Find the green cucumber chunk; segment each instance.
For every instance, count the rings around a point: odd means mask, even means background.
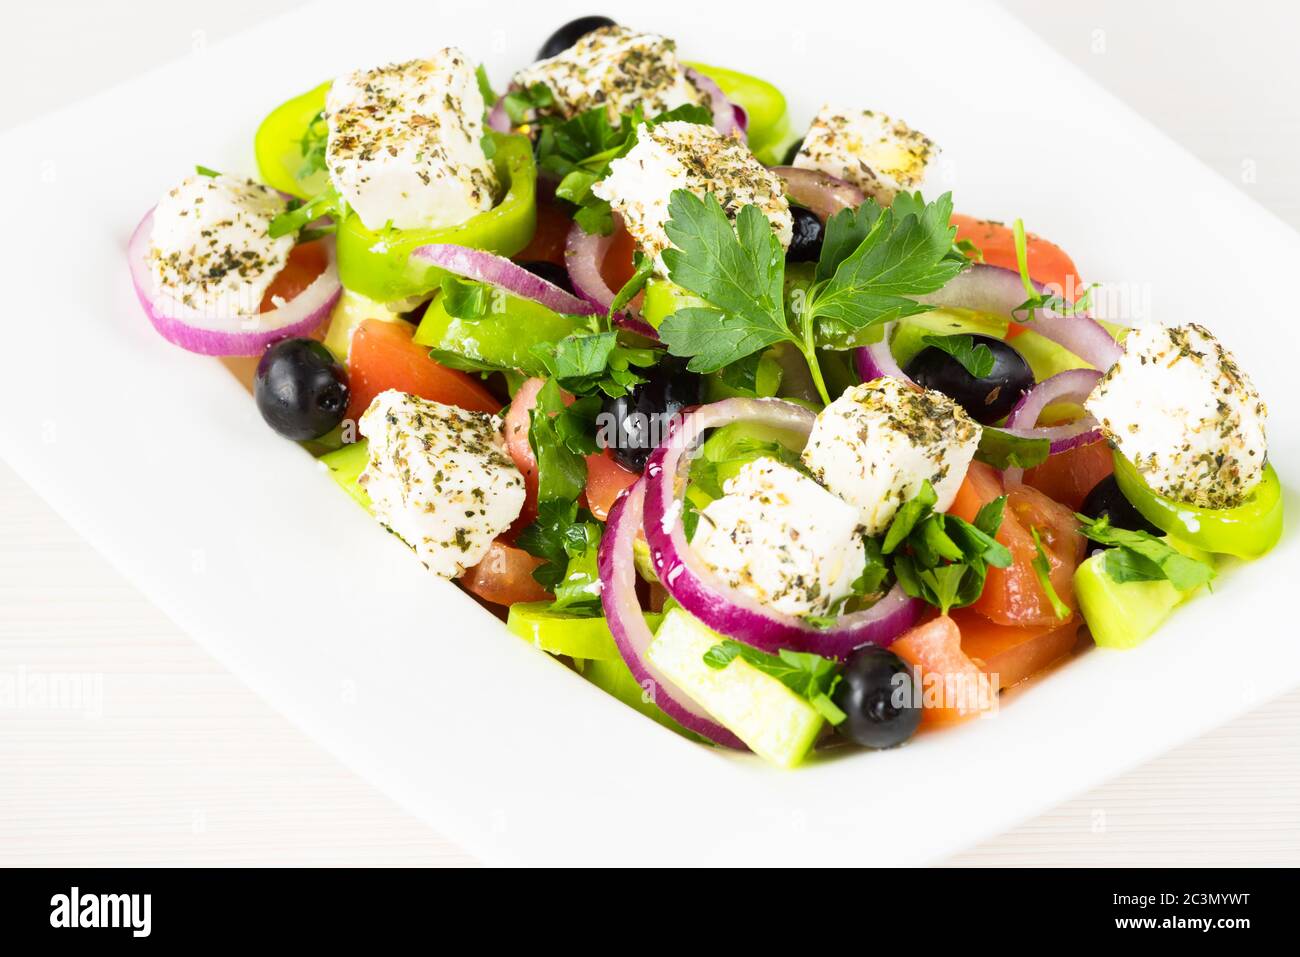
[[[551,610],[551,602],[514,603],[508,610],[507,628],[512,633],[547,652],[586,660],[607,660],[620,657],[612,635],[604,617],[582,617]]]
[[[648,650],[648,660],[714,718],[765,760],[784,768],[796,766],[811,749],[823,725],[823,718],[814,707],[779,681],[737,658],[721,670],[705,664],[704,654],[724,639],[677,607],[666,614]]]
[[[1098,647],[1125,649],[1136,647],[1153,634],[1177,607],[1193,595],[1197,589],[1181,591],[1167,580],[1115,582],[1106,571],[1106,553],[1104,549],[1084,561],[1076,570],[1073,583],[1081,612]],[[1185,554],[1203,561],[1209,560],[1208,553],[1169,537],[1168,542]]]
[[[331,476],[347,494],[369,512],[371,503],[370,497],[363,487],[357,482],[368,461],[368,443],[363,439],[322,455],[318,461],[328,468]]]

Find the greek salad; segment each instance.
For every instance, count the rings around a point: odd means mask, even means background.
[[[753,76],[684,59],[674,40],[593,16],[562,25],[503,85],[456,47],[413,61],[357,68],[281,104],[256,129],[257,180],[199,166],[159,198],[129,241],[129,270],[148,320],[170,343],[203,355],[256,357],[253,397],[268,427],[316,456],[324,470],[436,576],[453,580],[524,638],[628,705],[688,737],[790,766],[835,745],[879,749],[995,709],[999,693],[1089,647],[1130,648],[1146,640],[1179,605],[1207,594],[1225,557],[1260,558],[1282,535],[1282,493],[1267,454],[1265,403],[1230,351],[1201,324],[1127,326],[1094,318],[1088,288],[1065,250],[1023,228],[958,212],[951,194],[923,190],[941,146],[870,101],[843,93],[809,119],[789,116],[781,91]]]

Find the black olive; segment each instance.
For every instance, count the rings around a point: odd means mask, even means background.
[[[824,235],[824,228],[820,219],[805,207],[791,206],[793,225],[792,239],[786,254],[787,261],[796,262],[816,262],[820,256]]]
[[[629,393],[617,398],[605,398],[601,412],[612,419],[614,438],[613,452],[617,462],[632,471],[642,472],[651,452],[666,437],[671,419],[686,407],[700,404],[702,392],[702,377],[686,370],[687,359],[665,356],[657,365],[641,373],[648,381],[634,387]]]
[[[298,441],[318,438],[338,426],[346,413],[350,393],[345,371],[323,344],[313,339],[291,338],[272,345],[261,358],[256,371],[254,394],[257,406],[267,424],[280,435]]]
[[[547,261],[525,261],[517,263],[522,268],[572,294],[574,293],[568,271],[563,267]]]
[[[1081,513],[1093,519],[1106,515],[1112,527],[1134,531],[1146,531],[1156,535],[1163,535],[1162,531],[1146,519],[1123,495],[1113,474],[1104,478],[1089,492],[1080,509]]]
[[[911,667],[895,653],[875,645],[866,645],[853,652],[846,663],[839,682],[833,694],[833,701],[847,716],[837,727],[835,731],[859,745],[879,749],[898,745],[912,736],[920,724],[922,701]]]
[[[970,416],[982,424],[993,424],[1007,415],[1021,398],[1034,384],[1034,376],[1028,364],[1018,351],[1000,339],[979,335],[972,335],[972,345],[986,345],[993,354],[994,364],[991,373],[982,377],[972,376],[960,362],[945,350],[928,345],[908,363],[904,371],[919,385],[942,392],[961,405]]]
[[[790,146],[786,153],[783,161],[783,165],[789,166],[793,165],[796,157],[803,145],[803,140],[802,138]]]
[[[536,59],[540,60],[554,57],[573,46],[582,37],[598,28],[617,25],[612,19],[602,16],[591,15],[577,18],[565,24],[554,32],[545,42],[539,50]]]

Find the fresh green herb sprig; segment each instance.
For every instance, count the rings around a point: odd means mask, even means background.
[[[991,426],[984,426],[974,458],[1000,470],[1011,468],[1029,469],[1039,465],[1050,456],[1051,440],[1044,438],[1025,438]]]
[[[578,508],[576,501],[553,501],[540,504],[537,519],[520,533],[516,541],[518,546],[534,556],[545,560],[533,573],[534,579],[554,595],[552,610],[581,614],[595,614],[599,605],[597,555],[602,526],[585,510]]]
[[[646,119],[638,106],[632,113],[620,115],[616,122],[611,122],[604,107],[596,107],[563,121],[544,116],[540,118],[536,152],[539,167],[560,178],[555,190],[556,196],[577,206],[573,219],[588,233],[608,235],[614,226],[609,203],[593,195],[590,188],[606,176],[611,162],[627,154],[636,145],[638,128],[643,124],[652,127],[668,121],[683,121],[704,124],[712,123],[712,112],[698,105],[687,104]]]
[[[671,194],[666,232],[673,245],[662,254],[672,281],[707,301],[708,306],[683,308],[663,321],[658,333],[673,355],[690,357],[689,369],[704,373],[718,370],[780,342],[790,342],[802,353],[823,402],[831,400],[815,351],[820,340],[843,340],[870,327],[932,309],[912,298],[937,290],[970,264],[954,247],[955,229],[949,225],[952,208],[950,193],[928,205],[919,194],[899,193],[891,207],[881,207],[869,200],[858,208],[841,211],[829,220],[814,280],[802,298],[802,307],[788,316],[784,303],[784,252],[766,216],[755,205],[740,208],[734,228],[715,195],[700,198],[683,189]]]
[[[1060,295],[1039,293],[1028,271],[1026,234],[1022,219],[1016,219],[1013,225],[1014,243],[1020,277],[1028,298],[1012,310],[1012,315],[1021,321],[1032,322],[1037,318],[1037,310],[1041,309],[1065,316],[1076,316],[1085,314],[1091,307],[1091,294],[1095,284],[1083,289],[1077,299],[1072,302]]]
[[[840,679],[838,662],[813,654],[781,649],[775,656],[734,640],[726,639],[712,647],[704,654],[703,660],[709,667],[720,670],[725,668],[738,658],[765,674],[775,678],[796,694],[804,698],[833,726],[845,720],[846,714],[830,699]]]
[[[329,129],[324,110],[321,110],[309,121],[300,141],[300,150],[303,160],[297,173],[297,179],[303,180],[316,173],[328,170],[326,157],[329,133]]]
[[[1004,568],[1012,564],[1012,554],[995,537],[1001,526],[1006,500],[1005,495],[982,505],[973,524],[950,514],[933,511],[938,496],[927,480],[916,495],[900,507],[885,535],[880,551],[886,556],[892,556],[892,570],[906,593],[937,607],[946,615],[951,608],[969,605],[981,595],[989,566]]]
[[[970,334],[944,335],[928,335],[923,338],[924,344],[938,349],[948,354],[959,363],[968,374],[977,379],[987,377],[993,370],[995,363],[994,355],[988,345],[984,343],[976,344]]]
[[[1095,519],[1076,513],[1082,534],[1094,542],[1108,547],[1104,560],[1106,574],[1116,583],[1167,580],[1182,592],[1212,583],[1217,573],[1212,565],[1181,552],[1165,539],[1145,531],[1114,528],[1106,515]]]
[[[321,193],[304,203],[298,200],[292,200],[286,211],[273,218],[268,227],[269,237],[274,238],[298,232],[312,222],[324,216],[332,216],[336,222],[346,218],[350,207],[331,181]]]
[[[1060,598],[1051,579],[1051,563],[1045,549],[1038,528],[1031,525],[1030,530],[1036,554],[1030,563],[1039,584],[1049,601],[1057,618],[1063,621],[1071,616],[1072,610]]]
[[[657,363],[661,353],[655,349],[631,347],[620,344],[617,332],[609,330],[597,333],[569,335],[557,343],[536,346],[534,355],[544,367],[548,375],[564,389],[574,395],[585,396],[600,394],[617,398],[647,380],[637,370],[647,369]]]

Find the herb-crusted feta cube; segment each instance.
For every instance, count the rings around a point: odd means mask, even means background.
[[[837,601],[849,595],[865,564],[865,548],[855,530],[856,510],[795,469],[767,457],[745,464],[724,487],[725,496],[710,503],[701,513],[691,545],[693,552],[727,584],[776,611],[798,616],[822,614],[832,609]]]
[[[519,516],[525,499],[524,479],[507,452],[500,418],[426,400],[390,389],[377,396],[359,420],[359,430],[368,440],[369,461],[358,481],[370,496],[374,516],[411,546],[429,570],[443,577],[456,577],[483,559],[492,541]]]
[[[567,118],[603,105],[612,123],[621,113],[632,113],[638,106],[646,118],[688,104],[704,105],[708,98],[691,82],[677,57],[675,41],[657,35],[639,32],[620,26],[606,26],[586,34],[571,47],[555,57],[540,61],[521,71],[514,78],[514,83],[524,88],[541,83],[550,90],[554,99],[552,110]]]
[[[457,225],[493,206],[498,185],[494,167],[482,150],[484,103],[473,68],[461,51],[448,47],[426,60],[415,60],[352,73],[335,80],[326,98],[329,132],[325,159],[334,185],[369,229],[380,229],[390,222],[398,229],[435,228]]]
[[[669,219],[669,202],[673,190],[685,189],[700,197],[713,192],[733,224],[742,206],[755,205],[768,217],[784,249],[789,246],[792,235],[792,219],[782,180],[765,168],[740,140],[722,135],[711,126],[674,120],[651,127],[644,125],[638,128],[637,142],[627,155],[611,162],[609,175],[591,188],[595,195],[610,202],[612,208],[621,214],[627,229],[643,251],[655,258],[657,271],[667,274],[660,253],[671,244],[664,228]]]
[[[927,480],[937,493],[936,511],[945,511],[952,503],[978,445],[983,429],[956,403],[938,391],[914,389],[897,379],[884,377],[851,388],[820,412],[801,458],[815,479],[856,508],[858,524],[864,533],[873,536],[885,533],[900,505],[917,494]]]
[[[1266,407],[1254,386],[1233,357],[1208,330],[1194,323],[1176,327],[1148,326],[1131,331],[1124,341],[1124,353],[1087,398],[1084,406],[1097,418],[1111,442],[1133,463],[1153,489],[1169,498],[1212,509],[1237,506],[1261,478],[1267,451],[1265,432]]]
[[[273,239],[267,234],[270,221],[286,209],[286,200],[273,190],[256,183],[227,176],[193,175],[163,197],[155,208],[151,235],[150,264],[156,291],[177,306],[172,312],[194,318],[256,314],[271,283],[284,267],[296,240],[292,234]]]
[[[914,190],[921,184],[928,164],[939,151],[932,141],[900,121],[875,111],[843,109],[827,105],[816,116],[794,161],[796,167],[821,171],[854,184],[883,205],[890,204],[899,190]]]

